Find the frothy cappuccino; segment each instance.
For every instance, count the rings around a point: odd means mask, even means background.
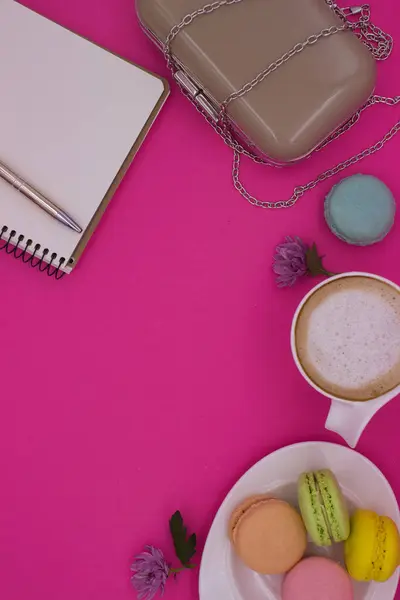
[[[298,317],[295,330],[296,353],[303,369],[310,379],[322,390],[339,398],[358,401],[369,400],[380,396],[392,390],[400,384],[400,293],[393,287],[382,281],[365,276],[356,275],[334,280],[318,289],[306,302]]]

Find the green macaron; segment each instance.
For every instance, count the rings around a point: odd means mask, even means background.
[[[306,472],[301,475],[298,482],[298,498],[300,510],[307,530],[313,542],[319,546],[329,546],[333,543],[345,541],[350,533],[350,521],[347,506],[338,483],[333,473],[329,469],[310,472]]]

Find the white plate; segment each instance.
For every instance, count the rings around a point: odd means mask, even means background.
[[[330,468],[336,475],[351,509],[355,507],[372,509],[383,515],[389,516],[399,525],[399,509],[393,490],[384,476],[376,466],[362,455],[348,448],[334,444],[318,442],[307,442],[286,447],[267,456],[250,469],[237,483],[229,493],[219,509],[209,533],[202,558],[199,584],[200,600],[280,600],[282,576],[262,576],[253,572],[244,566],[234,553],[227,534],[229,519],[234,508],[248,496],[261,493],[268,493],[296,504],[296,484],[298,476],[302,471]],[[395,575],[385,583],[354,583],[354,600],[393,600],[398,585],[399,568]],[[308,553],[324,555],[343,562],[343,545],[339,544],[329,549],[320,549],[309,543]]]

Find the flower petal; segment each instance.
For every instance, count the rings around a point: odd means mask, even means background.
[[[273,270],[277,276],[277,283],[279,287],[284,287],[293,285],[298,278],[306,274],[308,270],[307,268],[306,255],[308,247],[299,237],[286,236],[285,241],[276,247],[275,254],[273,258]]]
[[[163,594],[169,573],[169,566],[166,562],[163,554],[161,550],[149,545],[145,547],[143,552],[135,557],[131,567],[133,574],[131,578],[131,582],[134,588],[137,591],[139,600],[152,600],[158,591]]]

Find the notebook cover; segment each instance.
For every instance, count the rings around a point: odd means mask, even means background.
[[[133,145],[125,160],[121,166],[88,226],[70,258],[70,262],[66,265],[66,271],[70,272],[76,265],[90,239],[102,217],[109,203],[113,197],[118,187],[129,168],[134,158],[161,109],[169,94],[169,85],[166,79],[156,75],[152,72],[116,54],[120,58],[162,81],[164,86],[164,90],[143,128]]]
[[[80,35],[58,23],[55,23],[64,29],[98,47],[154,77],[160,80],[163,84],[163,92],[149,117],[127,156],[116,175],[105,195],[101,201],[98,208],[73,252],[68,261],[61,269],[67,273],[70,273],[76,265],[87,245],[98,224],[103,216],[105,211],[127,171],[167,98],[170,90],[168,80],[155,74],[151,71],[109,50],[85,37]]]

